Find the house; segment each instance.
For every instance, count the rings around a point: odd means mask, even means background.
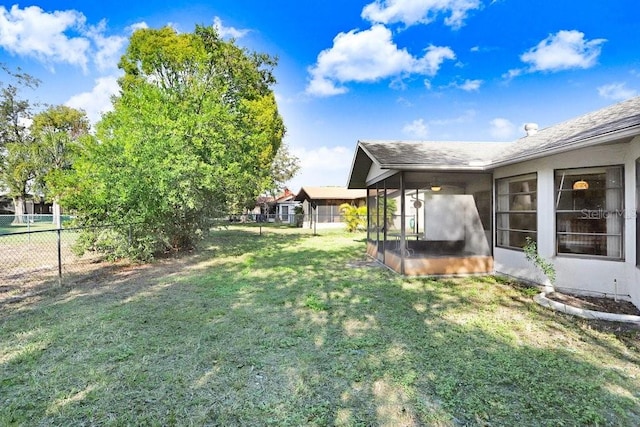
[[[46,202],[42,199],[38,200],[34,196],[29,194],[24,201],[24,213],[30,215],[39,214],[52,215],[52,203]],[[5,193],[0,192],[0,215],[13,215],[15,212],[15,207],[12,198]]]
[[[556,288],[577,293],[613,296],[629,300],[640,307],[640,229],[637,212],[640,201],[640,96],[541,130],[534,124],[525,125],[526,136],[509,143],[481,142],[358,141],[348,181],[348,189],[367,189],[368,222],[367,253],[397,272],[408,275],[499,273],[538,283],[545,283],[546,279],[542,272],[526,259],[523,249],[528,240],[535,242],[540,256],[552,263],[556,271]]]
[[[324,227],[339,226],[343,226],[343,219],[340,211],[339,206],[345,203],[356,206],[363,206],[366,202],[366,191],[362,189],[348,189],[344,187],[333,187],[329,186],[319,187],[305,187],[301,188],[295,197],[295,201],[302,203],[305,221],[304,226],[311,227],[320,224]]]
[[[286,187],[283,192],[275,197],[264,195],[259,197],[256,201],[255,208],[245,215],[250,219],[254,219],[259,222],[261,221],[276,222],[295,223],[294,210],[299,203],[294,200],[295,194]]]
[[[294,224],[295,220],[294,211],[295,207],[299,205],[299,202],[295,201],[295,197],[296,195],[287,188],[285,188],[283,193],[276,198],[275,203],[275,209],[276,207],[275,215],[276,221],[290,224]]]

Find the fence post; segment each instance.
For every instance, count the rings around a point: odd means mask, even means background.
[[[59,285],[62,286],[62,267],[61,246],[61,229],[59,228],[55,231],[57,231],[57,245],[58,267],[58,277]]]

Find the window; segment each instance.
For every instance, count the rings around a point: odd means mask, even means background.
[[[537,185],[537,178],[535,174],[527,175],[496,180],[496,243],[498,247],[515,248],[521,248],[526,245],[526,238],[529,237],[536,242],[537,228],[537,199],[536,195]]]
[[[556,238],[558,254],[577,254],[619,259],[623,258],[624,197],[623,186],[623,168],[619,166],[562,170],[558,170],[555,174],[556,200]]]

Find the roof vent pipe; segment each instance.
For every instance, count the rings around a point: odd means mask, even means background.
[[[524,128],[528,137],[529,136],[535,135],[538,131],[538,124],[534,123],[529,123],[525,124]]]

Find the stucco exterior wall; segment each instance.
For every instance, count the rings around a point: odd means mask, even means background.
[[[541,256],[553,262],[557,275],[556,286],[561,289],[565,289],[580,293],[614,295],[631,300],[640,307],[640,271],[636,266],[636,193],[635,162],[640,156],[640,137],[636,137],[631,143],[610,145],[588,148],[500,168],[493,173],[495,179],[537,172],[538,185],[537,190],[538,203],[537,212],[538,238],[538,249]],[[554,171],[558,169],[608,165],[624,165],[624,188],[625,212],[624,229],[624,260],[608,260],[589,257],[579,257],[556,254],[556,239]],[[526,260],[522,251],[494,247],[495,271],[539,283],[545,283],[544,276]]]

